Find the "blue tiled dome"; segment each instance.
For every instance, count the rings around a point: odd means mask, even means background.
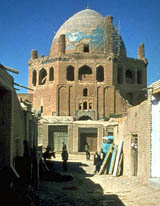
[[[89,46],[92,52],[104,52],[105,48],[106,35],[106,28],[105,19],[102,15],[95,11],[90,9],[86,9],[77,13],[67,20],[60,28],[56,34],[53,40],[50,52],[50,54],[53,54],[55,45],[58,40],[58,39],[61,34],[65,34],[66,40],[66,53],[70,53],[74,52],[76,48],[82,44],[89,44]],[[121,48],[125,53],[125,47],[123,42],[121,38],[118,34],[117,30],[113,26],[113,34],[114,44],[113,42],[115,52],[117,52],[118,48],[118,44],[119,44]]]

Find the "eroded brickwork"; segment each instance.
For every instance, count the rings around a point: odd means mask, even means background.
[[[145,60],[144,55],[140,55],[143,49],[140,50],[138,55],[139,59],[128,58],[125,52],[120,50],[118,54],[115,49],[119,44],[111,34],[118,35],[115,31],[110,18],[106,22],[106,35],[104,35],[105,41],[104,48],[101,52],[95,47],[94,52],[89,49],[92,45],[91,45],[83,40],[75,40],[76,43],[78,41],[82,48],[77,52],[76,48],[70,51],[67,48],[66,41],[70,41],[70,45],[74,40],[68,38],[68,33],[64,34],[57,37],[57,41],[54,39],[51,50],[49,57],[43,57],[38,58],[38,53],[36,56],[33,50],[29,62],[29,75],[28,77],[29,81],[28,86],[34,90],[29,92],[33,94],[33,104],[34,108],[40,111],[43,116],[76,116],[77,112],[79,112],[83,115],[83,111],[94,111],[95,115],[89,115],[89,118],[96,120],[102,118],[111,113],[121,113],[126,111],[129,105],[135,105],[143,101],[145,97],[142,89],[146,87],[146,68],[147,64]],[[80,27],[79,36],[84,29]],[[119,47],[124,51],[124,45]],[[69,35],[73,35],[72,31]],[[86,48],[88,44],[88,49]]]

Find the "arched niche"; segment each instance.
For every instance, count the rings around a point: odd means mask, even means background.
[[[79,68],[78,76],[78,80],[83,81],[92,81],[92,70],[89,66],[85,65]]]
[[[47,73],[46,69],[42,68],[39,73],[39,85],[44,85],[46,83]]]

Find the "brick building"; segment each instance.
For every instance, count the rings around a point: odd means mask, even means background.
[[[160,163],[159,159],[160,149],[160,128],[159,124],[160,116],[160,81],[153,82],[146,90],[147,99],[139,104],[128,109],[126,116],[122,118],[116,119],[117,123],[117,129],[115,133],[115,143],[118,145],[121,139],[124,143],[123,151],[124,155],[123,174],[129,176],[137,176],[142,183],[149,183],[149,185],[159,187],[160,183]],[[136,143],[138,149],[134,150],[132,147],[132,143]]]
[[[128,57],[124,43],[118,31],[113,24],[113,17],[109,16],[105,17],[93,10],[86,9],[77,13],[67,20],[60,28],[54,37],[48,56],[41,55],[39,58],[36,50],[31,50],[31,57],[29,61],[28,80],[28,86],[34,90],[29,93],[33,95],[33,107],[41,113],[43,120],[40,126],[40,135],[43,141],[41,141],[44,146],[49,145],[59,151],[63,141],[67,143],[70,152],[80,152],[84,151],[84,145],[86,141],[91,145],[91,151],[95,151],[99,146],[101,142],[101,137],[107,133],[114,131],[114,127],[105,126],[103,119],[111,114],[121,114],[127,111],[130,106],[136,105],[145,99],[143,88],[146,88],[147,69],[147,61],[145,58],[144,44],[140,44],[138,51],[138,55],[137,59]]]
[[[14,80],[12,76],[8,73],[6,67],[0,64],[0,172],[6,167],[16,167],[16,158],[18,157],[22,158],[24,153],[24,140],[28,141],[29,151],[33,150],[33,146],[37,146],[37,132],[38,118],[31,111],[31,104],[27,105],[26,103],[19,100],[14,87]],[[22,168],[22,164],[20,167]]]

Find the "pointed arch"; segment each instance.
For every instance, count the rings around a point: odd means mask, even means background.
[[[104,70],[103,66],[100,66],[96,68],[96,80],[99,82],[103,82],[104,80]]]
[[[66,73],[66,77],[67,81],[74,81],[74,67],[72,66],[68,66],[67,69]]]
[[[93,80],[92,79],[92,70],[89,66],[85,65],[79,68],[78,76],[78,80],[87,81]]]
[[[85,88],[83,90],[83,96],[88,96],[88,90],[89,89]]]
[[[83,104],[83,110],[87,110],[87,101],[84,101]]]
[[[34,70],[32,72],[32,82],[33,86],[36,86],[37,82],[37,72],[38,71]]]
[[[52,66],[49,70],[49,81],[53,81],[54,79],[54,68]]]
[[[39,71],[39,85],[44,85],[46,82],[47,75],[47,71],[43,68]]]

